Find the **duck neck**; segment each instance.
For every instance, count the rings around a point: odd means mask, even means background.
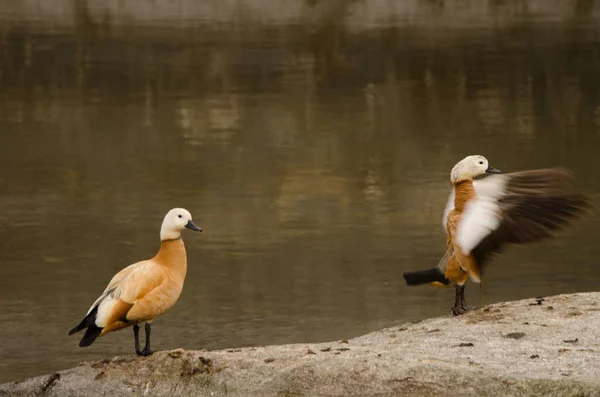
[[[187,259],[185,246],[181,237],[176,239],[166,240],[162,240],[159,252],[157,254],[154,259],[159,264],[168,268],[176,274],[180,276],[182,280],[185,278],[187,267]]]
[[[473,186],[473,181],[470,179],[454,183],[455,194],[454,205],[455,209],[462,212],[467,201],[477,196]]]

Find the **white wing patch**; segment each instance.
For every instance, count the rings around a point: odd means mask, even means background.
[[[508,180],[507,177],[508,173],[503,175],[490,175],[485,178],[476,180],[473,181],[473,186],[478,197],[483,197],[498,198],[503,195],[505,191],[505,187]]]
[[[103,328],[107,326],[107,320],[109,316],[112,312],[113,306],[119,301],[109,296],[108,296],[98,305],[98,311],[96,316],[95,323],[98,327]]]
[[[490,197],[478,197],[467,202],[458,227],[455,241],[461,249],[464,255],[468,255],[480,242],[500,225],[500,209],[495,199]]]
[[[491,175],[483,179],[473,180],[473,186],[478,197],[499,198],[504,192],[505,185],[507,180],[505,175]],[[444,211],[442,223],[445,231],[446,229],[447,219],[449,212],[455,208],[454,206],[455,192],[453,187],[451,191]]]

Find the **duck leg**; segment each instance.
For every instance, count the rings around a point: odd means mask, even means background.
[[[139,327],[136,323],[135,325],[134,323],[133,328],[135,343],[135,350],[137,355],[143,355],[141,349],[140,351],[139,334]]]
[[[143,350],[140,349],[139,336],[139,329],[141,328],[136,323],[133,327],[135,342],[135,351],[138,356],[148,356],[153,353],[150,347],[150,341],[151,327],[150,323],[145,323],[145,331],[146,341],[145,346]]]
[[[465,297],[464,289],[464,285],[463,284],[463,289],[461,297],[461,306],[465,312],[466,312],[477,309],[477,308],[478,307],[474,306],[467,305]]]
[[[455,302],[453,307],[452,312],[455,316],[464,314],[473,309],[469,306],[466,303],[464,292],[465,286],[464,284],[462,285],[456,285],[455,294]]]
[[[146,341],[144,349],[141,351],[141,355],[144,356],[148,356],[152,354],[153,353],[150,346],[150,344],[151,324],[147,322],[146,321],[145,327],[145,331]]]

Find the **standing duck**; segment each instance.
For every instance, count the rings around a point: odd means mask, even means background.
[[[151,321],[171,308],[177,301],[182,290],[187,268],[186,250],[180,232],[185,228],[197,231],[203,231],[193,223],[191,214],[184,208],[174,208],[167,213],[163,221],[160,232],[161,246],[156,256],[151,259],[135,263],[123,269],[114,276],[98,299],[94,302],[81,322],[70,331],[68,335],[87,329],[79,344],[80,348],[91,345],[97,337],[132,325],[134,333],[136,355],[147,356],[152,354],[150,343]],[[145,327],[146,342],[144,349],[140,351],[138,323],[146,322]]]
[[[405,282],[409,285],[431,284],[438,286],[455,285],[455,301],[452,311],[455,316],[470,310],[465,301],[464,290],[466,281],[470,279],[477,283],[481,283],[481,274],[488,260],[499,253],[506,244],[523,244],[551,237],[553,233],[567,225],[577,216],[590,207],[589,199],[581,194],[568,194],[563,191],[564,186],[573,178],[568,171],[554,168],[524,171],[498,175],[492,175],[474,182],[473,178],[486,174],[500,174],[500,171],[490,166],[486,157],[474,155],[465,158],[453,167],[450,176],[453,187],[448,203],[444,212],[443,223],[447,236],[446,252],[436,268],[404,273]]]

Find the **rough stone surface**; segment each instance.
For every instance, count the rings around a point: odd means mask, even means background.
[[[324,343],[258,347],[215,351],[189,351],[179,350],[159,352],[147,358],[128,356],[83,363],[75,368],[35,378],[0,385],[0,395],[21,396],[201,396],[379,396],[546,396],[575,397],[600,396],[600,293],[578,293],[547,298],[539,304],[535,299],[495,304],[456,318],[450,316],[401,325],[368,334],[351,340]]]

